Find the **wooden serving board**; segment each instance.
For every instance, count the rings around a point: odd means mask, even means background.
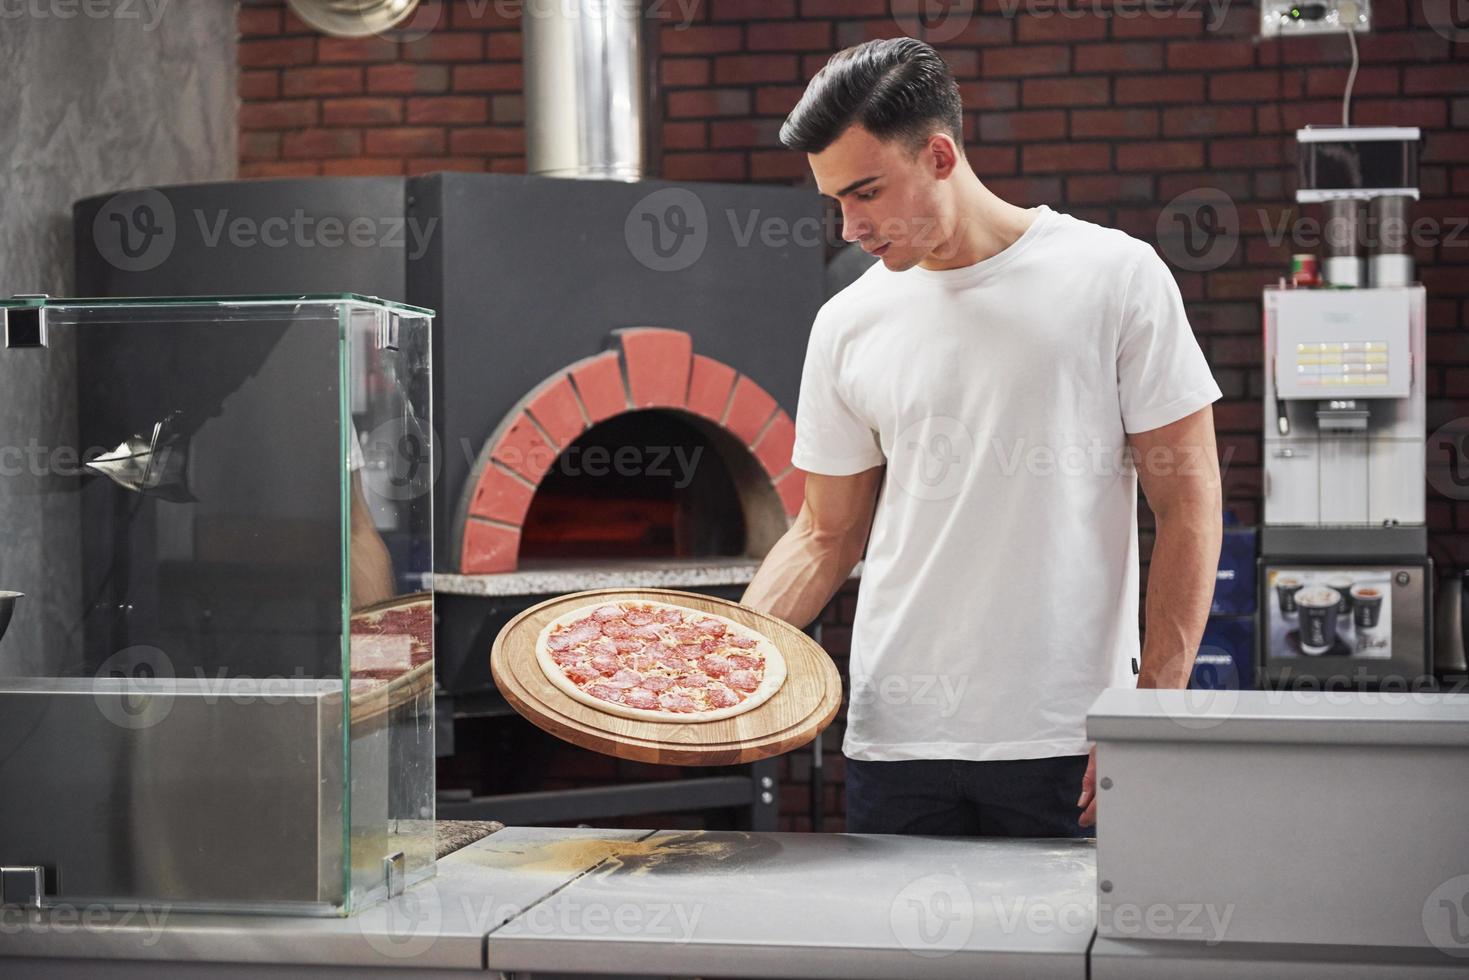
[[[819,644],[791,625],[727,600],[682,591],[658,589],[603,589],[566,595],[531,607],[507,623],[494,642],[491,655],[491,672],[501,693],[520,714],[545,731],[575,745],[633,761],[673,765],[706,766],[741,764],[782,754],[807,743],[834,719],[843,696],[839,671]],[[619,601],[668,603],[729,618],[763,634],[777,646],[786,661],[787,679],[775,695],[755,709],[732,718],[707,722],[649,721],[630,719],[604,713],[569,697],[546,678],[536,656],[536,642],[543,628],[556,618],[581,606]]]

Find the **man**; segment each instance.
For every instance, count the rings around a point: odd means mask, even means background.
[[[780,133],[785,146],[806,152],[819,190],[841,203],[845,237],[881,259],[821,308],[812,328],[800,394],[794,464],[808,473],[804,507],[752,581],[743,601],[795,624],[813,621],[866,550],[850,657],[851,691],[844,745],[849,832],[1082,837],[1095,820],[1094,757],[1085,738],[1085,711],[1104,687],[1185,687],[1207,614],[1222,533],[1219,477],[1210,404],[1220,396],[1166,267],[1146,243],[1043,207],[1021,209],[997,198],[964,160],[960,96],[948,68],[928,44],[900,37],[842,50],[816,75]],[[1139,677],[1131,664],[1139,656],[1136,492],[1139,481],[1157,519]]]

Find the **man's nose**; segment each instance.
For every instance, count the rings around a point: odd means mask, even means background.
[[[849,242],[856,242],[870,237],[871,231],[869,223],[863,218],[845,209],[843,213],[843,226],[842,235],[843,239]]]

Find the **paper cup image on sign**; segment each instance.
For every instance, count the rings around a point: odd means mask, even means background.
[[[1314,569],[1274,569],[1270,579],[1276,601],[1266,607],[1268,652],[1270,657],[1345,657],[1383,659],[1391,658],[1390,572],[1376,569]]]

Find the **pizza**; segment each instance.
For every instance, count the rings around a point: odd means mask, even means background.
[[[754,709],[774,695],[785,680],[786,666],[778,648],[767,637],[731,619],[677,605],[651,601],[618,601],[580,607],[553,620],[541,631],[536,644],[537,661],[550,682],[573,699],[612,715],[642,720],[669,722],[702,722],[728,718]]]
[[[351,677],[354,682],[389,682],[419,667],[433,660],[433,601],[430,595],[403,597],[380,607],[369,607],[350,616],[350,649]]]

